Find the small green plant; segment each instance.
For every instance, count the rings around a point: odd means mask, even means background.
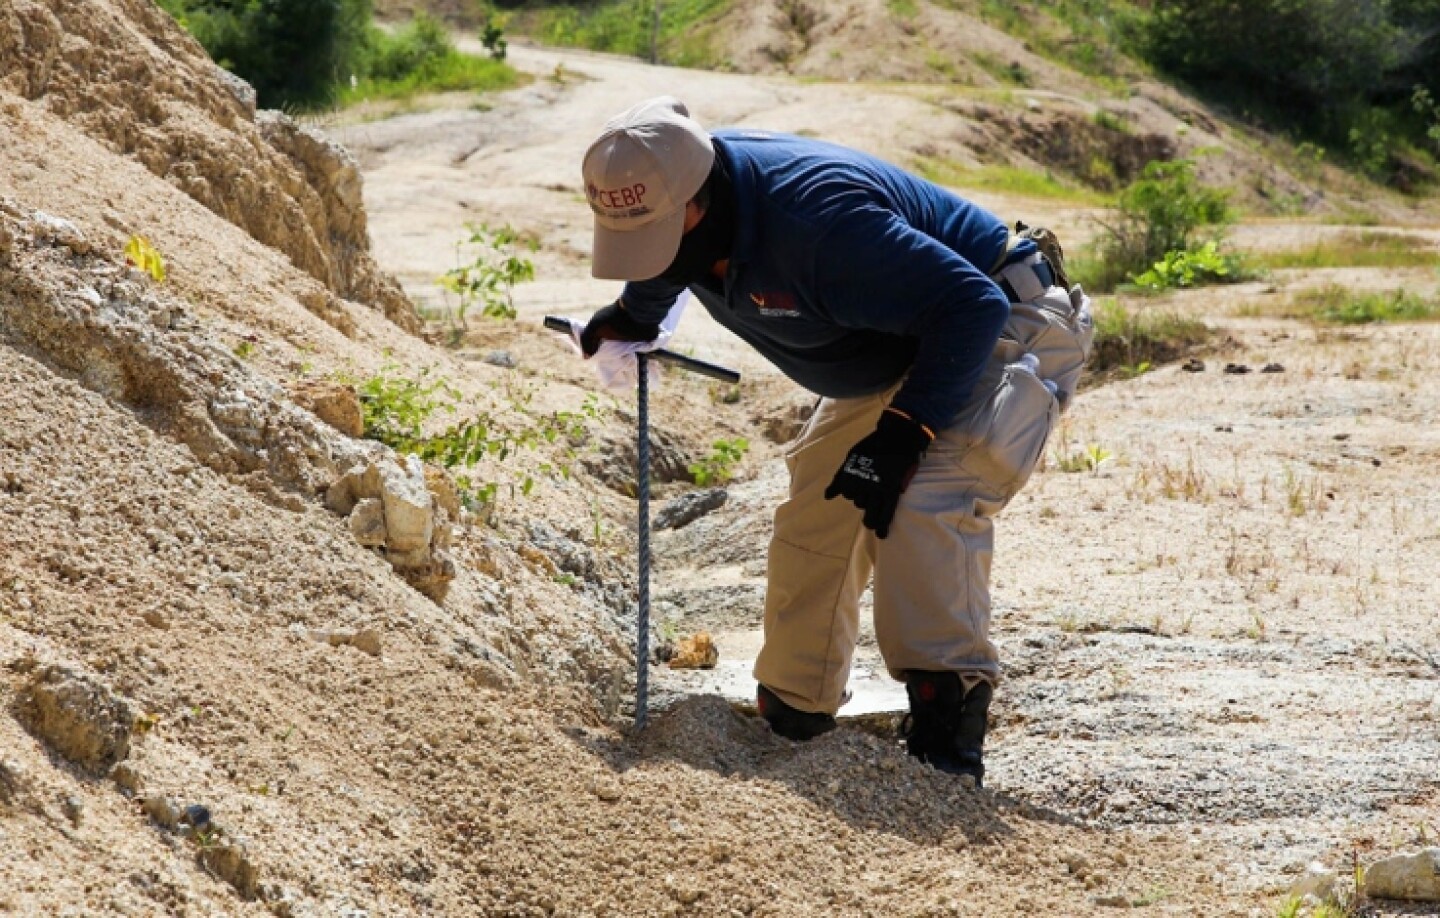
[[[528,405],[534,393],[513,389],[506,390],[509,410],[519,417],[517,424],[503,424],[490,412],[481,412],[434,435],[425,433],[426,422],[437,412],[457,412],[462,394],[442,378],[429,378],[429,369],[422,370],[417,380],[397,375],[398,365],[387,362],[377,374],[356,384],[361,400],[365,437],[449,469],[469,469],[484,462],[505,463],[521,452],[534,452],[547,445],[560,445],[565,455],[560,464],[542,461],[506,470],[511,493],[527,497],[535,487],[537,475],[555,473],[567,476],[578,445],[584,441],[586,422],[600,416],[595,395],[588,395],[579,411],[534,412]],[[467,471],[454,476],[466,504],[474,506],[494,504],[502,482],[477,480]]]
[[[1098,473],[1101,466],[1112,458],[1112,453],[1099,445],[1091,443],[1087,447],[1084,454],[1085,467],[1093,473]]]
[[[1097,126],[1109,131],[1119,133],[1130,133],[1130,127],[1127,121],[1113,112],[1102,108],[1097,108],[1092,119]]]
[[[1160,903],[1171,896],[1171,890],[1162,884],[1151,887],[1143,894],[1132,899],[1131,903],[1132,907],[1146,907]]]
[[[1057,451],[1054,458],[1057,466],[1062,472],[1073,473],[1086,471],[1097,472],[1100,466],[1111,458],[1111,454],[1097,444],[1091,444],[1086,447],[1061,451]]]
[[[1440,301],[1426,300],[1406,290],[1398,290],[1388,293],[1376,293],[1350,296],[1340,302],[1330,302],[1315,312],[1314,318],[1319,321],[1334,324],[1351,325],[1403,321],[1433,320],[1440,315]]]
[[[254,353],[256,349],[255,343],[248,339],[242,339],[234,345],[232,350],[236,357],[243,360],[249,359]]]
[[[1231,282],[1243,279],[1245,275],[1239,256],[1221,253],[1214,239],[1193,250],[1168,252],[1147,270],[1133,277],[1133,283],[1142,288],[1155,291]]]
[[[361,404],[364,438],[381,442],[401,452],[412,452],[424,440],[423,425],[437,410],[451,410],[462,394],[442,378],[431,379],[429,368],[422,370],[416,380],[399,374],[400,365],[387,361],[376,374],[362,381],[344,380],[356,385]]]
[[[525,237],[508,225],[493,229],[484,223],[467,225],[469,237],[457,245],[457,257],[463,258],[463,248],[468,245],[477,250],[472,261],[447,272],[439,279],[442,287],[458,295],[460,303],[457,316],[461,328],[465,327],[466,315],[470,308],[478,303],[484,316],[512,320],[517,316],[512,294],[515,284],[535,279],[534,263],[516,252],[521,247],[533,253],[539,249],[538,241]]]
[[[1252,624],[1246,630],[1246,636],[1252,640],[1259,642],[1265,642],[1267,634],[1267,626],[1266,621],[1262,614],[1257,611],[1252,611]]]
[[[222,832],[218,827],[210,825],[192,830],[192,837],[198,848],[203,852],[214,850],[219,847],[222,842],[223,836]]]
[[[713,443],[711,453],[698,462],[690,464],[687,468],[696,484],[702,487],[718,484],[724,484],[732,479],[735,466],[741,461],[748,450],[748,440],[740,438],[718,440]]]

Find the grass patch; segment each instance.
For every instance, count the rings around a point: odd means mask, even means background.
[[[939,185],[972,191],[978,190],[1039,199],[1094,206],[1105,206],[1112,203],[1111,199],[1100,193],[1063,182],[1048,171],[1042,172],[1009,166],[991,165],[976,167],[965,167],[942,158],[922,157],[915,160],[914,169],[923,177]]]
[[[1334,284],[1300,291],[1276,310],[1266,311],[1251,307],[1241,311],[1241,315],[1277,314],[1285,318],[1301,319],[1323,324],[1353,325],[1392,322],[1428,321],[1440,319],[1440,298],[1426,299],[1404,290],[1373,292],[1358,292],[1342,286]]]
[[[974,10],[986,23],[1023,41],[1026,48],[1040,56],[1090,76],[1112,91],[1121,92],[1126,88],[1125,76],[1136,67],[1125,55],[1125,36],[1132,31],[1135,14],[1127,4],[1098,0],[1061,0],[1028,8],[1003,0],[980,0],[977,6],[952,0],[940,0],[941,6]]]
[[[651,57],[654,10],[654,0],[609,0],[594,5],[578,6],[557,6],[522,12],[509,21],[511,30],[530,35],[545,43],[629,55],[647,60]],[[716,69],[725,63],[714,39],[712,25],[731,7],[733,0],[664,0],[660,7],[660,22],[657,53],[660,63],[700,69]]]
[[[1411,234],[1376,232],[1347,232],[1334,239],[1324,241],[1308,248],[1298,250],[1256,253],[1251,258],[1258,265],[1268,269],[1346,267],[1426,267],[1440,262],[1440,253],[1427,238]]]
[[[513,88],[521,84],[521,75],[502,61],[474,56],[451,50],[429,62],[420,69],[398,78],[369,77],[356,80],[354,84],[343,88],[339,95],[339,105],[348,106],[367,101],[402,101],[427,93],[469,91],[474,92],[496,91]]]
[[[1098,302],[1094,315],[1096,333],[1088,368],[1097,373],[1113,372],[1122,376],[1138,375],[1161,364],[1173,361],[1208,343],[1213,333],[1205,323],[1170,310],[1146,306],[1130,309],[1113,298]]]

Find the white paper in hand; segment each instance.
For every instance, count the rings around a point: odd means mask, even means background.
[[[618,394],[636,390],[638,375],[635,354],[664,348],[672,337],[691,296],[689,290],[683,290],[660,325],[660,332],[654,341],[645,342],[602,341],[596,354],[591,359],[603,387]],[[587,321],[564,316],[570,327],[570,339],[576,353],[583,353],[579,339]],[[658,390],[661,374],[655,372],[656,364],[652,363],[647,381],[650,391]]]

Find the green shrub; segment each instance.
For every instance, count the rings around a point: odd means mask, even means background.
[[[538,475],[556,473],[567,477],[577,444],[584,440],[587,421],[600,416],[594,395],[588,396],[580,410],[541,414],[528,407],[533,394],[511,388],[504,390],[508,411],[519,423],[504,424],[493,414],[483,410],[433,436],[425,432],[426,423],[438,412],[457,412],[463,395],[442,377],[430,377],[428,368],[413,379],[400,374],[398,365],[387,361],[376,375],[355,383],[361,400],[365,437],[385,444],[403,454],[411,454],[449,469],[464,469],[455,478],[468,505],[494,504],[502,484],[508,484],[512,493],[531,494]],[[554,462],[533,455],[545,446],[558,444],[563,448],[561,460]],[[483,462],[487,473],[499,473],[500,477],[482,480],[473,476]],[[527,460],[510,466],[508,460],[523,454]]]
[[[1158,291],[1220,283],[1231,283],[1246,279],[1248,275],[1239,256],[1218,251],[1218,243],[1213,240],[1194,250],[1169,252],[1149,269],[1133,278],[1134,284],[1147,290]]]
[[[396,81],[417,73],[423,74],[435,70],[443,59],[457,52],[443,23],[429,14],[421,13],[391,35],[372,25],[367,31],[364,60],[360,75],[379,81]]]
[[[1272,128],[1282,127],[1349,153],[1351,162],[1365,173],[1403,188],[1417,184],[1404,145],[1428,146],[1430,157],[1440,152],[1440,138],[1429,132],[1439,122],[1425,99],[1440,92],[1440,6],[1433,0],[1244,0],[1154,0],[1140,30],[1139,52],[1160,69],[1190,82],[1193,88]]]
[[[1096,256],[1077,263],[1077,279],[1098,291],[1110,290],[1120,283],[1146,271],[1173,252],[1188,252],[1195,248],[1203,229],[1218,241],[1232,216],[1225,191],[1199,185],[1192,160],[1182,159],[1169,162],[1153,161],[1145,166],[1139,178],[1120,193],[1116,216],[1108,223],[1102,222],[1102,232]]]
[[[160,0],[162,6],[190,31],[216,62],[253,85],[260,107],[294,110],[310,110],[368,99],[404,98],[422,91],[487,90],[507,88],[518,83],[518,74],[502,62],[505,43],[498,28],[490,26],[484,35],[492,60],[465,55],[456,50],[442,21],[422,13],[392,35],[371,22],[371,0]]]
[[[246,80],[256,89],[258,105],[267,108],[304,109],[328,106],[334,99],[338,88],[353,73],[363,54],[367,28],[371,17],[371,0],[160,0],[162,6],[188,29],[217,63]]]

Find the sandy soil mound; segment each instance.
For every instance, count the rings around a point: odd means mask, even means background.
[[[397,287],[375,269],[370,249],[355,163],[342,151],[275,112],[256,113],[253,89],[213,64],[201,47],[149,0],[62,4],[17,0],[0,8],[0,88],[65,121],[111,151],[137,162],[260,241],[283,251],[298,268],[324,283],[335,295],[373,305],[393,320],[414,330],[413,312]]]

